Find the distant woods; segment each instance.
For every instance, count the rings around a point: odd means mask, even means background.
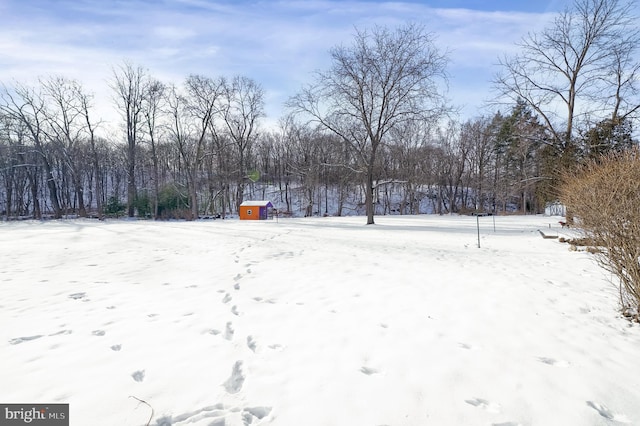
[[[189,76],[179,84],[159,81],[146,69],[126,62],[113,68],[110,81],[113,103],[121,118],[117,132],[109,133],[97,115],[93,97],[79,82],[60,76],[44,77],[34,84],[4,82],[0,90],[0,213],[2,217],[125,216],[195,219],[201,216],[235,214],[244,198],[270,199],[277,207],[294,215],[323,215],[366,214],[371,224],[374,214],[405,214],[479,211],[536,213],[559,196],[557,183],[562,171],[607,153],[623,151],[634,145],[633,131],[639,109],[637,48],[639,37],[630,15],[630,6],[614,0],[578,0],[541,31],[523,38],[517,55],[504,57],[494,83],[497,99],[475,118],[459,122],[446,102],[447,54],[423,27],[410,24],[391,29],[380,27],[356,31],[352,44],[331,50],[332,67],[315,75],[313,82],[289,99],[289,114],[280,119],[278,128],[264,128],[265,88],[248,76]]]

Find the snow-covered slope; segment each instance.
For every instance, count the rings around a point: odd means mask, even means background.
[[[109,221],[67,221],[0,223],[0,402],[70,402],[71,425],[147,425],[214,425],[576,425],[640,424],[640,329],[618,316],[616,288],[585,252],[571,252],[560,242],[541,238],[537,230],[563,234],[556,217],[495,217],[481,219],[481,248],[477,247],[476,217],[396,216],[376,218],[377,225],[365,226],[363,217],[294,219],[262,222],[228,220],[185,222]]]

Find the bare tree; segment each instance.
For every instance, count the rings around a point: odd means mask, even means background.
[[[136,151],[137,145],[140,139],[141,128],[143,119],[142,107],[146,88],[145,86],[147,81],[146,76],[147,72],[141,66],[135,67],[129,63],[125,63],[113,70],[113,79],[111,82],[111,86],[115,93],[115,101],[121,112],[125,121],[125,126],[127,146],[127,208],[129,217],[133,217],[135,213],[135,204],[137,196],[136,173]]]
[[[462,192],[464,189],[463,178],[468,167],[468,160],[471,153],[471,148],[469,144],[460,137],[460,124],[451,120],[445,129],[437,129],[435,137],[438,148],[437,171],[437,179],[438,187],[436,212],[440,214],[445,212],[450,213],[457,212],[461,208],[468,208],[462,202]]]
[[[629,111],[639,108],[626,103],[631,100],[623,98],[631,92],[634,78],[628,77],[637,75],[638,66],[631,61],[631,54],[637,47],[640,40],[635,18],[632,14],[632,2],[624,3],[618,0],[575,0],[572,8],[567,8],[554,19],[550,26],[538,33],[530,33],[518,45],[521,53],[499,60],[503,70],[494,81],[499,94],[513,101],[522,99],[541,117],[562,154],[575,150],[573,136],[578,119],[600,114],[603,106],[608,100],[613,99],[609,104],[614,116],[620,115],[619,108],[624,105]],[[557,113],[557,105],[563,106],[564,113]]]
[[[89,143],[91,162],[93,167],[93,171],[95,179],[95,193],[97,213],[98,217],[102,218],[104,213],[103,204],[105,198],[103,180],[102,169],[96,134],[96,131],[99,124],[93,121],[90,114],[92,108],[93,96],[83,91],[81,87],[77,87],[77,91],[76,95],[79,102],[80,113],[85,124],[84,129]]]
[[[180,95],[174,87],[170,94],[168,102],[171,119],[170,132],[184,162],[187,174],[187,185],[189,193],[190,216],[192,220],[198,218],[199,211],[198,206],[198,192],[199,172],[205,156],[207,152],[205,151],[207,138],[211,138],[213,122],[218,112],[220,100],[223,92],[223,79],[214,80],[203,76],[192,75],[184,82],[185,93]]]
[[[53,174],[53,170],[51,152],[45,146],[48,138],[46,126],[46,105],[45,98],[38,90],[16,83],[12,89],[3,86],[3,91],[0,97],[0,111],[20,125],[24,127],[44,168],[45,172],[48,191],[54,218],[61,218],[62,216],[57,184]],[[40,210],[37,206],[33,211],[36,217],[40,217]],[[35,180],[30,187],[35,190]],[[35,200],[38,194],[33,194]]]
[[[446,56],[435,47],[433,36],[420,25],[407,24],[393,30],[383,27],[375,27],[370,31],[356,29],[352,46],[338,46],[331,50],[332,67],[327,71],[317,73],[315,81],[289,100],[288,105],[298,112],[305,113],[353,147],[365,176],[365,201],[368,224],[374,224],[374,174],[378,151],[387,138],[390,130],[410,120],[434,120],[442,115],[444,100],[439,83],[445,81]]]
[[[151,150],[153,169],[153,215],[154,219],[158,217],[159,191],[159,166],[157,148],[159,127],[158,122],[161,115],[161,111],[165,97],[166,88],[164,84],[158,80],[150,79],[147,84],[147,89],[143,97],[142,112],[144,119],[146,133],[149,139]]]
[[[86,167],[85,160],[82,155],[82,141],[87,123],[84,115],[87,111],[83,108],[82,87],[77,81],[57,76],[40,82],[48,101],[48,107],[46,115],[50,138],[54,142],[63,162],[69,171],[72,185],[75,192],[78,205],[78,215],[85,218],[87,214],[84,197],[83,167]]]
[[[404,126],[393,129],[391,133],[395,143],[391,146],[388,153],[393,164],[393,171],[394,179],[400,183],[403,190],[403,197],[398,207],[400,214],[420,214],[421,187],[427,181],[426,170],[424,166],[428,164],[427,152],[426,148],[430,143],[431,130],[426,123],[417,121],[408,123]]]
[[[287,162],[287,168],[290,172],[300,183],[300,194],[305,217],[312,216],[314,212],[315,197],[318,191],[322,159],[320,154],[322,141],[317,129],[313,129],[308,126],[294,125],[289,130],[287,145],[293,152],[292,158]]]
[[[468,146],[470,150],[468,158],[469,165],[468,169],[470,176],[467,186],[473,189],[474,206],[476,211],[484,211],[486,206],[486,198],[485,193],[487,189],[488,171],[493,149],[493,142],[491,128],[491,122],[485,117],[467,121],[462,124],[461,132],[460,136],[464,144]]]
[[[611,120],[615,125],[632,118],[637,118],[637,114],[640,109],[640,102],[637,97],[639,89],[636,82],[640,79],[640,63],[635,58],[635,54],[640,42],[640,36],[637,30],[628,32],[624,39],[617,46],[613,46],[613,71],[609,74],[611,77],[610,84],[613,88],[613,94],[609,98],[605,100],[605,108],[611,110]],[[611,106],[607,108],[610,103]]]
[[[224,100],[221,107],[222,116],[229,138],[234,142],[238,157],[237,162],[237,187],[236,206],[238,210],[243,200],[244,192],[247,176],[247,160],[251,152],[251,148],[257,136],[257,128],[259,119],[264,116],[264,90],[256,81],[244,76],[236,76],[230,82],[226,82]]]
[[[0,112],[0,177],[3,184],[4,194],[0,194],[0,200],[4,201],[4,211],[0,206],[0,213],[4,213],[5,219],[9,218],[14,210],[17,212],[19,208],[16,204],[14,207],[14,196],[20,197],[18,189],[21,174],[19,169],[28,167],[29,166],[19,161],[22,148],[18,137],[14,137],[15,134],[21,135],[19,131],[17,133],[13,120]]]

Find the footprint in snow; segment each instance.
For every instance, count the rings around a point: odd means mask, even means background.
[[[569,366],[569,362],[561,360],[557,360],[553,358],[543,357],[538,357],[538,360],[543,363],[549,365],[557,367],[565,368]]]
[[[232,296],[228,293],[227,292],[222,300],[222,302],[226,304],[227,303],[231,301],[232,300]]]
[[[225,333],[224,338],[227,340],[233,340],[234,330],[231,322],[227,322],[225,330]]]
[[[219,418],[215,420],[211,423],[210,422],[209,426],[225,426],[226,422],[224,416],[223,418]]]
[[[49,336],[53,336],[62,335],[72,334],[72,331],[70,330],[62,330],[60,331],[55,333],[49,334]]]
[[[363,374],[368,375],[378,374],[380,372],[376,369],[364,366],[359,370],[363,373]]]
[[[490,413],[500,413],[501,407],[499,404],[491,402],[487,400],[479,398],[473,398],[475,399],[465,400],[465,402],[471,405],[482,409]]]
[[[224,384],[225,390],[229,393],[234,394],[239,392],[242,388],[245,378],[244,374],[242,370],[242,361],[236,361],[232,369],[231,375]]]
[[[32,336],[25,336],[9,340],[10,345],[16,345],[26,341],[29,341],[37,339],[43,337],[42,335],[36,335]]]
[[[621,423],[627,424],[631,423],[625,415],[618,414],[613,412],[605,406],[592,401],[587,401],[586,404],[590,407],[597,411],[601,416],[609,420],[612,420]]]
[[[257,345],[255,340],[250,334],[247,338],[247,344],[248,348],[252,350],[252,352],[256,353]]]
[[[260,406],[256,407],[248,407],[242,410],[242,417],[244,425],[247,426],[254,424],[254,419],[260,420],[267,416],[271,413],[272,409],[271,407],[265,407]]]
[[[137,382],[141,382],[144,380],[145,374],[145,370],[138,370],[131,374],[132,378]]]
[[[462,342],[458,343],[458,345],[460,348],[472,351],[482,350],[482,347],[471,344],[470,344]],[[439,335],[439,337],[444,337],[441,335]]]
[[[210,426],[225,426],[226,422],[225,417],[231,412],[236,412],[240,409],[224,407],[224,404],[218,403],[214,405],[207,406],[197,410],[188,412],[174,416],[170,415],[161,417],[155,421],[154,426],[168,426],[180,423],[181,424],[191,424],[205,419],[209,419],[207,425]],[[216,418],[211,422],[209,420],[213,418]]]
[[[74,293],[69,295],[68,297],[75,300],[80,300],[86,297],[86,293],[85,292],[81,292],[79,293]]]

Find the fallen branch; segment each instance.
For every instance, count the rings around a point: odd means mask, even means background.
[[[146,405],[151,409],[151,413],[148,421],[146,425],[147,426],[149,426],[154,414],[154,410],[152,406],[148,403],[147,402],[136,397],[130,395],[129,398],[133,398],[142,403]]]

